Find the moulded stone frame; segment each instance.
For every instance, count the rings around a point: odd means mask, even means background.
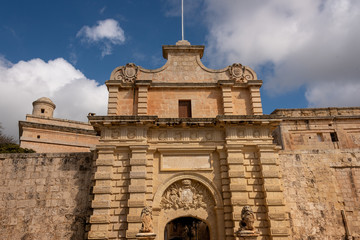
[[[208,179],[200,174],[188,172],[177,173],[170,177],[162,184],[159,187],[154,195],[153,204],[154,231],[157,235],[159,240],[163,240],[163,232],[165,228],[167,223],[177,218],[184,217],[193,217],[199,219],[203,221],[208,225],[210,233],[210,240],[222,239],[225,237],[224,228],[224,221],[223,203],[222,198],[220,193],[213,183]],[[198,182],[202,184],[212,194],[215,205],[212,215],[205,210],[201,209],[188,211],[185,211],[181,209],[174,210],[172,213],[167,215],[168,219],[165,218],[164,213],[165,212],[160,205],[162,197],[165,191],[174,183],[178,181],[185,179],[190,179]]]

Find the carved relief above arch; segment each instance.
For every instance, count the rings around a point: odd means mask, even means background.
[[[190,209],[197,209],[201,208],[205,209],[210,208],[212,211],[215,205],[215,202],[212,195],[206,187],[200,183],[196,181],[189,179],[184,179],[178,181],[174,183],[169,187],[167,189],[164,193],[160,202],[161,208],[165,210],[172,209],[176,210],[179,209],[189,210]]]
[[[155,209],[161,209],[188,208],[192,207],[200,208],[201,203],[199,206],[200,199],[206,197],[210,199],[205,201],[212,201],[212,207],[223,207],[222,199],[220,194],[211,181],[199,174],[194,173],[190,174],[178,173],[173,176],[160,186],[154,196],[153,207]],[[168,203],[170,196],[174,203]],[[192,193],[192,201],[190,196]],[[179,200],[181,204],[179,206]]]
[[[153,204],[154,219],[155,227],[159,240],[163,240],[164,231],[166,224],[175,219],[185,217],[189,217],[198,219],[204,222],[209,226],[210,236],[210,240],[222,239],[223,233],[217,228],[223,223],[223,204],[221,196],[219,192],[210,180],[200,174],[192,173],[180,173],[174,175],[158,188],[154,197]]]

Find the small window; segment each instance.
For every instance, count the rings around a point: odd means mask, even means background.
[[[37,135],[37,139],[40,139],[40,135]]]
[[[41,109],[41,113],[45,113],[45,109]]]
[[[319,142],[324,142],[323,134],[321,133],[317,133],[317,138]]]
[[[331,132],[330,134],[332,142],[338,142],[338,137],[336,132]]]
[[[179,118],[190,118],[192,117],[191,106],[191,100],[179,100]]]

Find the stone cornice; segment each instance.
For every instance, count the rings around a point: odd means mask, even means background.
[[[280,123],[281,119],[276,116],[268,115],[231,115],[227,116],[223,115],[219,115],[215,118],[159,118],[156,116],[121,116],[88,116],[89,121],[94,127],[96,131],[100,131],[101,126],[107,127],[113,126],[124,125],[122,126],[131,125],[144,126],[151,127],[155,126],[162,127],[200,127],[234,125],[244,125],[248,124],[261,125],[270,125],[273,127],[277,126]]]
[[[20,133],[21,133],[23,128],[25,127],[50,130],[65,132],[77,133],[78,134],[92,135],[96,136],[96,132],[93,130],[89,130],[71,127],[61,126],[54,125],[48,124],[38,123],[23,121],[19,121],[19,125]]]

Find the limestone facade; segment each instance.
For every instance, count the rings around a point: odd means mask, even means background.
[[[55,109],[55,104],[48,98],[43,97],[33,102],[33,113],[26,115],[26,121],[19,121],[20,146],[24,148],[30,148],[40,153],[61,152],[90,152],[90,149],[95,149],[96,144],[98,144],[98,137],[92,126],[88,123],[70,120],[61,119],[52,117]]]
[[[34,102],[34,112],[24,121],[19,123],[22,147],[34,148],[39,152],[70,152],[95,150],[91,153],[0,154],[1,171],[0,214],[2,220],[0,234],[5,239],[144,239],[169,240],[173,238],[190,239],[195,236],[203,240],[337,239],[360,240],[360,147],[360,108],[277,109],[270,115],[263,115],[259,88],[262,83],[252,69],[237,63],[220,70],[207,69],[201,62],[204,46],[191,46],[187,41],[180,41],[174,46],[163,46],[163,55],[168,62],[160,69],[148,70],[131,63],[114,69],[106,84],[109,91],[108,116],[89,116],[90,124],[53,118],[54,105],[50,99],[42,98]],[[248,210],[248,220],[244,215],[244,209]]]
[[[280,124],[280,119],[275,116],[263,115],[259,90],[262,83],[253,70],[240,64],[235,64],[220,70],[207,69],[200,61],[204,50],[204,46],[193,46],[183,41],[174,46],[163,46],[163,55],[168,61],[163,67],[153,70],[144,69],[134,64],[129,64],[115,69],[106,83],[109,91],[108,116],[90,116],[89,120],[100,136],[100,143],[97,147],[96,171],[94,177],[94,198],[92,202],[93,213],[90,219],[89,239],[136,239],[142,224],[140,215],[144,207],[152,207],[153,221],[153,230],[157,240],[163,240],[166,227],[172,221],[190,216],[207,224],[211,240],[220,239],[233,240],[238,229],[243,207],[248,205],[252,207],[256,219],[254,225],[259,233],[259,239],[288,239],[290,225],[285,206],[278,154],[279,147],[274,144],[271,133]]]

